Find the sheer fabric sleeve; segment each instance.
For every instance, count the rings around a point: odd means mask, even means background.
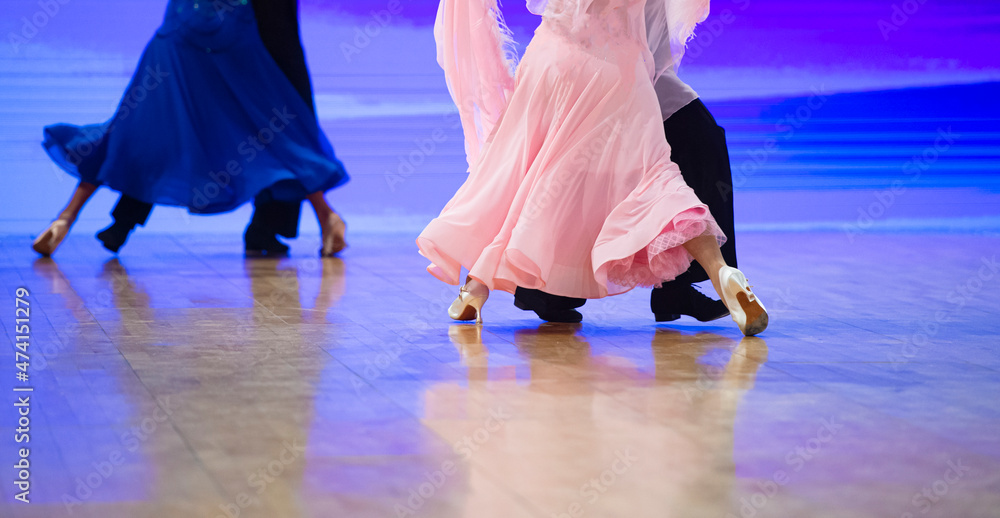
[[[444,71],[450,94],[458,108],[464,132],[466,153],[470,167],[477,162],[482,145],[492,132],[504,111],[514,87],[515,52],[509,29],[505,25],[496,0],[440,0],[434,31],[437,47],[437,60]]]
[[[667,71],[675,70],[683,55],[687,42],[692,38],[696,25],[705,19],[709,12],[710,4],[709,0],[647,0],[645,7],[645,19],[648,44],[654,59],[654,83]]]

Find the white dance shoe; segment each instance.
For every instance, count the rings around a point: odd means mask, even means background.
[[[764,306],[756,295],[752,291],[745,276],[740,270],[725,265],[719,271],[720,286],[722,290],[721,296],[723,301],[729,309],[731,316],[745,336],[753,336],[764,331],[768,325],[768,315]]]

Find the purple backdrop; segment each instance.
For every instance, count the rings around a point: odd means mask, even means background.
[[[895,182],[905,182],[908,190],[876,224],[889,228],[994,226],[1000,210],[993,194],[1000,182],[1000,156],[995,97],[1000,70],[992,49],[1000,48],[1000,3],[967,0],[795,2],[784,0],[725,0],[714,3],[712,14],[693,43],[681,74],[698,90],[728,132],[737,182],[738,221],[742,228],[837,228],[856,219],[860,208]],[[431,31],[436,2],[401,0],[397,14],[389,13],[390,1],[303,2],[303,35],[316,86],[318,106],[324,127],[355,179],[328,197],[361,231],[416,230],[439,210],[462,180],[465,167],[460,135],[442,121],[453,109],[436,62]],[[0,0],[0,119],[0,164],[16,189],[0,191],[0,220],[8,233],[34,233],[54,215],[74,185],[71,178],[53,167],[38,145],[41,127],[54,122],[86,123],[105,120],[114,107],[142,49],[159,22],[166,2],[149,0],[72,0],[66,1]],[[158,208],[149,227],[151,231],[238,231],[247,218],[247,210],[212,218],[191,218],[179,210]],[[526,44],[537,21],[519,2],[509,1],[504,10],[519,42]],[[906,165],[932,148],[939,133],[950,130],[961,136],[913,178]],[[104,225],[113,196],[104,191],[84,213],[81,232]],[[448,128],[448,139],[425,154],[420,145],[438,128]],[[778,140],[776,149],[762,152],[767,138]],[[307,217],[305,232],[316,231]]]

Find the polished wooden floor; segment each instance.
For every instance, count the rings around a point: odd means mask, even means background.
[[[451,323],[445,311],[456,290],[428,276],[409,236],[355,236],[343,259],[315,260],[316,238],[297,241],[288,260],[245,260],[237,236],[140,234],[114,259],[87,234],[71,236],[53,260],[35,258],[26,235],[0,237],[0,276],[8,314],[0,318],[9,345],[0,361],[5,404],[0,409],[0,517],[267,517],[538,517],[994,517],[1000,515],[1000,274],[996,260],[1000,239],[996,234],[908,234],[847,236],[842,233],[746,233],[740,237],[742,265],[771,311],[771,328],[758,339],[742,339],[733,322],[653,324],[645,289],[586,305],[583,326],[544,324],[512,306],[509,294],[495,294],[485,309],[485,326]],[[22,286],[31,292],[31,504],[15,501],[16,424],[14,348],[15,291]]]

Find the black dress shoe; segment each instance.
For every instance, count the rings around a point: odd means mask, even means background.
[[[246,257],[288,257],[290,248],[287,245],[279,241],[276,236],[262,236],[253,234],[249,230],[244,234],[245,252]]]
[[[718,319],[728,315],[729,311],[722,301],[709,298],[703,294],[690,284],[683,284],[676,286],[671,283],[667,283],[661,288],[652,290],[650,306],[657,322],[667,322],[677,320],[683,315],[691,316],[702,322],[706,322]]]
[[[540,310],[532,307],[522,300],[515,298],[514,305],[520,309],[535,312],[538,317],[546,322],[565,323],[580,323],[583,317],[582,314],[574,309],[548,309]]]
[[[560,310],[552,310],[543,312],[535,311],[536,315],[541,319],[547,322],[560,323],[578,323],[582,322],[583,317],[581,313],[574,309],[562,309]]]
[[[113,253],[117,254],[126,241],[129,235],[134,228],[134,225],[123,224],[116,221],[115,223],[103,230],[96,235],[97,239],[100,240],[105,248]]]
[[[515,291],[514,304],[517,308],[527,311],[532,311],[543,320],[548,322],[565,323],[578,323],[582,321],[582,314],[575,310],[586,303],[586,299],[554,295],[535,289],[530,289],[519,287]]]

